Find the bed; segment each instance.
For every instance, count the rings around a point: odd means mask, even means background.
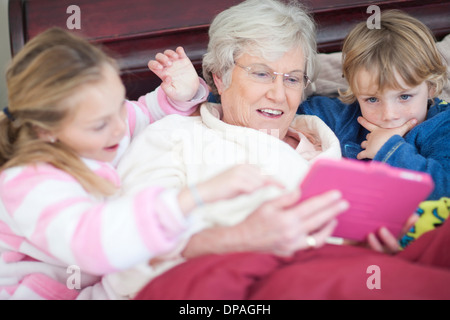
[[[369,252],[363,248],[326,246],[320,249],[300,252],[293,257],[283,258],[261,253],[239,253],[200,257],[178,266],[152,281],[136,298],[149,299],[367,299],[450,299],[450,257],[448,251],[443,253],[440,243],[448,240],[449,224],[427,237],[421,243],[413,244],[413,249],[401,254],[400,258]],[[111,0],[62,0],[58,1],[46,0],[33,1],[9,0],[10,36],[12,55],[16,54],[26,42],[47,28],[54,26],[68,28],[105,48],[119,63],[128,98],[134,99],[154,89],[159,83],[159,79],[148,70],[147,63],[156,53],[168,48],[183,46],[201,77],[201,61],[207,45],[209,23],[216,14],[241,0],[214,1],[206,0],[193,0],[186,2],[175,0],[133,0],[129,1]],[[445,54],[450,52],[449,24],[450,2],[434,0],[425,2],[412,0],[382,1],[316,0],[304,2],[311,8],[318,25],[318,45],[322,67],[321,75],[309,93],[333,94],[337,86],[345,85],[341,77],[339,53],[343,38],[355,23],[367,19],[371,14],[366,12],[369,5],[378,5],[381,10],[399,8],[413,15],[430,27]],[[371,275],[377,273],[370,266],[378,266],[381,270],[383,291],[371,286]],[[447,87],[443,97],[448,99],[450,95]],[[428,249],[426,254],[422,254],[424,246]],[[77,17],[79,25],[72,23]],[[412,266],[411,261],[418,262]]]
[[[212,1],[208,0],[192,0],[188,2],[182,2],[178,0],[133,0],[129,1],[113,0],[62,0],[58,1],[46,0],[31,1],[23,0],[9,0],[10,39],[12,55],[16,54],[28,40],[51,26],[58,26],[63,28],[74,27],[73,32],[85,36],[91,41],[101,45],[118,60],[129,99],[135,99],[157,87],[160,80],[147,69],[147,62],[157,53],[169,48],[184,47],[199,74],[201,75],[201,61],[207,45],[209,23],[216,14],[241,0]],[[311,8],[318,25],[318,48],[321,53],[330,53],[340,51],[342,40],[355,23],[367,19],[372,14],[367,12],[368,5],[379,5],[381,10],[399,8],[417,17],[431,28],[440,42],[450,31],[448,16],[450,9],[450,2],[443,0],[417,1],[418,0],[375,1],[361,0],[357,1],[343,0],[307,0],[302,1]],[[79,26],[72,22],[79,15]],[[340,76],[340,72],[334,73],[335,68],[331,74]],[[328,61],[333,57],[326,57]]]

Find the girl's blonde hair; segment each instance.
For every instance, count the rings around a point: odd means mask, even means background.
[[[16,166],[40,163],[47,163],[67,172],[78,180],[85,189],[95,195],[109,195],[115,192],[113,184],[93,173],[70,147],[60,142],[51,143],[39,138],[38,133],[44,131],[53,132],[61,128],[62,123],[76,108],[76,104],[69,99],[82,87],[102,80],[104,66],[109,65],[118,70],[116,63],[101,50],[85,40],[59,28],[52,28],[37,36],[27,43],[24,47],[13,59],[6,73],[9,103],[8,107],[10,118],[2,112],[0,116],[0,169],[4,169]]]
[[[396,78],[396,74],[400,75],[406,84],[411,87],[415,87],[426,81],[433,94],[433,98],[440,94],[447,80],[447,69],[444,59],[437,49],[434,36],[428,28],[418,20],[400,10],[389,10],[381,14],[380,29],[369,29],[364,21],[354,27],[345,39],[342,50],[343,68],[343,75],[347,79],[349,86],[348,90],[340,92],[340,99],[347,104],[356,101],[355,93],[359,91],[356,76],[358,71],[365,69],[378,80],[378,90],[382,91],[387,88],[396,89],[405,89],[400,87]]]

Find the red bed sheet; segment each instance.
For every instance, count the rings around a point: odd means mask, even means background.
[[[441,227],[425,234],[404,250],[394,256],[375,252],[366,248],[351,246],[339,246],[327,245],[319,249],[299,251],[292,257],[284,258],[262,253],[237,253],[221,255],[209,255],[195,258],[175,267],[153,280],[137,295],[136,299],[181,300],[217,300],[338,299],[450,299],[450,223],[444,223]]]

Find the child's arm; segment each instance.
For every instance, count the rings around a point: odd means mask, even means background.
[[[331,129],[338,138],[341,145],[342,154],[344,157],[355,158],[360,149],[359,143],[357,141],[365,134],[356,120],[361,114],[359,106],[356,102],[352,104],[345,104],[338,99],[319,96],[314,96],[309,98],[300,105],[297,113],[300,114],[315,115],[322,119]]]
[[[348,107],[349,105],[342,103],[339,99],[322,96],[312,96],[300,104],[297,114],[315,115],[322,119],[336,134],[339,138],[338,132],[348,130],[348,124],[350,119],[356,118],[359,114],[359,108]]]
[[[54,264],[56,260],[61,265],[78,265],[83,272],[100,275],[127,268],[151,258],[173,248],[188,227],[188,223],[183,214],[172,204],[177,202],[177,190],[164,190],[158,187],[145,187],[132,196],[114,198],[110,201],[103,201],[92,198],[80,185],[76,180],[66,173],[48,165],[40,165],[35,167],[14,168],[4,171],[0,177],[0,194],[3,208],[0,212],[0,223],[5,225],[9,231],[0,233],[0,242],[10,244],[12,251],[25,253],[31,257]],[[14,243],[7,240],[11,238],[15,239]],[[26,250],[22,251],[24,243]]]
[[[163,53],[159,53],[155,56],[155,60],[149,61],[148,65],[149,69],[157,75],[162,81],[161,87],[164,91],[168,98],[176,104],[181,104],[191,101],[196,95],[201,87],[200,86],[199,78],[193,65],[182,47],[178,47],[175,51],[171,50],[167,50]]]
[[[450,159],[447,145],[450,138],[450,131],[448,130],[450,123],[450,118],[448,118],[448,112],[443,112],[438,115],[422,123],[416,128],[403,137],[399,134],[391,136],[381,147],[376,153],[373,160],[383,162],[393,166],[418,171],[425,172],[431,175],[434,183],[434,189],[428,198],[430,200],[436,200],[449,194],[450,190]]]
[[[36,167],[15,168],[7,170],[0,176],[0,186],[1,204],[5,207],[0,213],[0,224],[4,223],[12,233],[0,233],[0,243],[10,243],[8,239],[15,238],[10,250],[21,253],[22,243],[28,244],[26,254],[33,258],[47,260],[54,264],[55,258],[60,264],[77,265],[84,272],[100,275],[128,268],[174,248],[184,233],[189,227],[189,222],[185,217],[197,204],[191,190],[164,189],[154,186],[144,187],[132,195],[116,197],[108,201],[94,199],[67,173],[48,165],[40,165]],[[197,190],[204,203],[230,198],[243,193],[247,193],[270,184],[279,186],[278,183],[260,174],[256,168],[244,165],[228,170],[214,178],[197,185]]]
[[[195,112],[200,104],[206,100],[209,92],[209,89],[204,80],[199,77],[194,68],[190,60],[185,53],[182,47],[178,47],[176,51],[167,50],[163,53],[159,53],[155,56],[155,60],[150,60],[148,64],[149,69],[157,75],[162,80],[162,84],[157,89],[142,96],[136,101],[127,101],[128,119],[130,130],[130,135],[133,137],[149,124],[154,122],[162,118],[167,115],[176,114],[188,116]]]
[[[209,203],[232,198],[242,194],[248,194],[270,185],[284,189],[284,186],[269,176],[262,175],[260,171],[257,167],[249,165],[238,165],[204,182],[198,184],[189,188],[183,188],[178,196],[180,207],[182,212],[187,213],[195,207],[204,203]]]

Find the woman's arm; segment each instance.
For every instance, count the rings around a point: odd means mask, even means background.
[[[282,256],[289,256],[298,250],[309,248],[307,237],[313,236],[318,247],[323,245],[334,229],[336,225],[335,217],[348,208],[348,203],[341,198],[341,194],[336,191],[331,191],[297,204],[299,192],[292,192],[263,204],[242,222],[234,226],[228,227],[215,227],[204,230],[192,236],[182,254],[186,258],[191,258],[205,254],[249,251],[270,252]]]

